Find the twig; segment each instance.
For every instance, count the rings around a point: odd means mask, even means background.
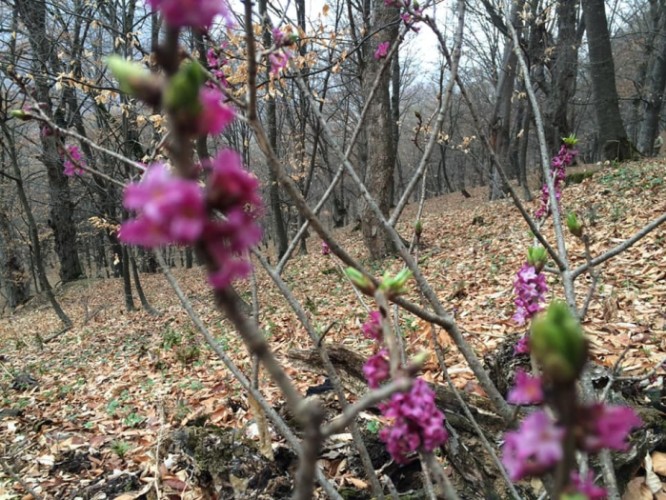
[[[4,458],[0,457],[0,464],[5,473],[12,477],[15,481],[19,482],[24,489],[32,496],[34,500],[42,500],[43,497],[36,492],[28,483],[15,472],[13,468]]]
[[[646,225],[631,237],[599,256],[591,260],[591,262],[583,264],[571,271],[571,276],[573,280],[582,273],[586,271],[590,265],[597,266],[622,252],[632,246],[637,242],[666,221],[666,212],[659,217]]]
[[[244,390],[250,393],[261,406],[278,431],[297,454],[301,455],[301,445],[298,439],[280,416],[275,411],[259,391],[252,387],[251,383],[228,356],[212,335],[194,309],[167,265],[159,251],[154,251],[156,258],[164,274],[180,301],[184,309],[207,343],[242,386]],[[329,496],[336,500],[342,500],[342,498],[331,483],[327,480],[319,468],[315,472],[317,480]]]

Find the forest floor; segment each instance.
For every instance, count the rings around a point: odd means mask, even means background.
[[[237,383],[200,338],[162,275],[141,275],[146,295],[160,316],[125,311],[121,279],[89,279],[58,288],[58,298],[76,326],[55,340],[42,346],[37,342],[59,329],[58,320],[41,297],[0,321],[0,431],[4,470],[0,470],[0,499],[21,498],[26,492],[6,467],[46,498],[143,498],[157,487],[161,498],[202,498],[189,470],[173,467],[174,457],[160,447],[173,431],[207,415],[208,424],[245,430],[253,416]],[[485,188],[465,199],[458,193],[427,200],[423,216],[423,237],[418,261],[429,280],[480,356],[492,351],[507,335],[524,331],[511,320],[514,311],[512,282],[533,239],[517,209],[508,201],[487,202]],[[610,368],[619,361],[623,376],[640,376],[656,369],[662,376],[666,350],[666,227],[661,226],[627,251],[602,265],[597,291],[583,325],[591,343],[593,361]],[[565,187],[562,205],[583,217],[592,240],[592,253],[597,256],[624,240],[666,211],[666,161],[609,165],[581,183]],[[282,276],[307,309],[317,330],[329,330],[325,341],[351,348],[362,354],[371,354],[372,346],[360,332],[367,313],[340,272],[333,256],[321,256],[319,239],[311,237],[308,255],[293,257]],[[261,325],[273,349],[285,362],[288,373],[302,392],[324,381],[323,375],[292,366],[285,356],[289,348],[310,346],[310,339],[268,277],[261,270],[257,273]],[[214,306],[203,271],[178,269],[173,270],[197,311],[222,346],[246,374],[252,364],[241,341]],[[410,354],[431,349],[428,324],[407,314],[401,314],[400,325]],[[365,256],[360,234],[347,227],[334,233],[348,250],[381,275],[385,269],[396,270],[401,266],[397,258],[371,264]],[[449,355],[449,372],[458,388],[483,395],[462,357],[453,348]],[[333,459],[322,459],[323,467],[338,485],[364,486]],[[410,239],[417,206],[408,206],[398,227]],[[279,392],[262,373],[260,381],[264,395],[276,406],[281,402]],[[568,235],[569,258],[576,264],[584,262],[583,245]],[[425,365],[424,378],[441,382],[442,375],[433,359]],[[577,282],[578,299],[583,302],[592,278],[584,274]],[[660,474],[666,474],[666,453],[653,457]],[[562,293],[555,276],[547,276],[552,297]],[[249,284],[238,286],[245,300],[251,299]],[[438,340],[447,347],[452,343],[442,330]],[[552,224],[546,223],[545,234],[553,241]],[[533,212],[539,201],[527,204]],[[377,427],[368,420],[368,429]]]

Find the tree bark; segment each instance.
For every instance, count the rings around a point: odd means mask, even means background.
[[[599,151],[605,159],[610,161],[615,160],[621,161],[631,159],[632,155],[632,146],[627,136],[619,109],[614,66],[604,0],[582,0],[583,11],[587,34],[591,79],[599,143]]]
[[[8,306],[13,309],[27,301],[30,297],[30,276],[26,270],[21,257],[21,253],[17,244],[19,240],[16,236],[8,216],[3,208],[0,212],[0,251],[0,278]]]
[[[375,200],[384,215],[388,216],[391,202],[390,195],[393,182],[395,162],[394,131],[389,94],[391,79],[391,71],[384,71],[373,99],[370,103],[364,128],[367,139],[367,156],[365,182],[368,190]],[[384,63],[382,59],[376,60],[373,55],[379,44],[387,41],[392,45],[398,37],[398,26],[395,22],[398,18],[398,9],[385,5],[384,0],[372,0],[367,32],[378,30],[366,43],[365,58],[365,69],[362,75],[362,95],[367,100],[373,84]],[[368,204],[362,201],[360,211],[361,229],[365,245],[372,259],[379,259],[393,252],[393,245],[381,227],[378,219]]]
[[[50,206],[49,225],[54,232],[55,248],[60,264],[60,278],[64,283],[84,277],[76,247],[77,233],[73,218],[73,207],[67,178],[64,174],[62,160],[58,151],[60,139],[45,127],[41,127],[40,140],[42,149],[41,160],[46,168],[49,186]],[[33,70],[35,78],[35,98],[44,108],[45,113],[54,117],[56,123],[63,124],[63,109],[58,109],[54,114],[49,89],[48,75],[50,74],[49,63],[53,62],[57,64],[57,52],[52,42],[46,33],[46,4],[44,0],[18,1],[16,5],[20,19],[26,26],[30,45],[33,52]]]
[[[558,38],[556,43],[554,61],[552,67],[552,82],[549,88],[549,93],[545,108],[545,116],[544,125],[549,151],[554,155],[559,150],[562,139],[573,132],[568,115],[568,106],[575,92],[578,60],[578,49],[580,42],[579,33],[577,29],[577,1],[562,1],[557,3],[556,11],[557,15]]]
[[[659,121],[663,103],[664,93],[666,86],[666,3],[662,1],[659,6],[658,15],[658,28],[655,40],[655,46],[648,63],[646,74],[646,84],[644,94],[644,113],[638,137],[637,149],[646,156],[651,156],[655,155],[654,142],[659,132]]]

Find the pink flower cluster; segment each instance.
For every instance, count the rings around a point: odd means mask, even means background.
[[[545,411],[537,411],[527,416],[517,430],[506,434],[502,460],[512,481],[516,481],[531,475],[539,475],[548,471],[563,458],[562,440],[565,434],[565,429],[557,424]],[[576,445],[579,449],[589,453],[595,453],[605,448],[624,452],[628,448],[627,437],[631,430],[640,426],[642,422],[630,407],[610,406],[600,403],[578,407],[575,428],[572,432],[576,438]],[[543,400],[543,393],[539,379],[528,375],[523,372],[518,372],[516,378],[517,385],[509,394],[508,401],[519,404],[533,404]],[[574,486],[580,491],[586,486],[574,482]]]
[[[566,176],[566,167],[571,165],[578,152],[577,150],[571,148],[566,144],[563,143],[557,155],[551,159],[551,170],[554,175],[554,184],[556,200],[559,202],[561,198],[561,192]],[[541,201],[539,209],[536,211],[535,216],[538,219],[542,219],[548,216],[551,211],[549,194],[547,185],[543,184],[541,192]]]
[[[408,392],[393,394],[388,402],[378,405],[383,415],[392,422],[382,429],[379,435],[394,460],[398,463],[405,463],[408,454],[421,449],[429,453],[446,441],[448,435],[444,427],[444,414],[435,406],[435,394],[423,379],[417,378]],[[370,388],[375,389],[391,377],[389,355],[387,348],[382,348],[367,360],[363,367],[363,372]],[[372,311],[369,319],[362,327],[365,337],[377,341],[381,346],[383,339],[381,311]]]
[[[197,118],[198,129],[197,133],[201,135],[208,135],[206,134],[216,135],[222,132],[235,118],[235,114],[234,109],[224,103],[224,94],[218,89],[204,86],[200,89],[199,98],[201,109]]]
[[[572,493],[578,493],[586,496],[588,500],[605,500],[607,497],[606,490],[596,485],[594,482],[593,472],[589,471],[586,477],[583,478],[574,470],[571,475],[571,484]]]
[[[208,29],[216,16],[220,15],[229,21],[229,9],[226,0],[147,0],[148,4],[155,10],[159,10],[162,14],[167,24],[173,27],[183,27],[188,26],[199,29]]]
[[[538,404],[542,402],[544,397],[540,377],[533,377],[521,369],[516,371],[515,386],[508,394],[507,401],[513,404],[524,405]]]
[[[63,174],[69,177],[76,175],[82,175],[85,171],[80,167],[86,164],[83,159],[80,151],[78,147],[73,145],[67,145],[66,148],[68,154],[65,156],[63,164],[64,167]]]
[[[227,87],[228,85],[224,71],[222,69],[227,62],[226,58],[219,51],[214,48],[209,48],[206,54],[206,58],[209,69],[211,73],[214,77],[223,87]],[[212,85],[212,83],[210,82],[207,84]],[[223,45],[221,48],[225,47]]]
[[[369,339],[374,340],[378,342],[382,342],[383,338],[383,334],[381,322],[382,317],[380,311],[371,311],[369,315],[369,319],[362,325],[362,330],[365,337]]]
[[[325,256],[330,255],[331,251],[331,250],[328,244],[324,241],[322,241],[321,250],[322,255]]]
[[[434,393],[423,379],[417,378],[409,392],[393,394],[389,401],[380,405],[380,409],[385,417],[393,419],[392,424],[383,428],[380,432],[379,437],[385,443],[390,454],[397,463],[405,463],[409,453],[422,449],[427,452],[431,452],[447,440],[448,434],[444,427],[444,414],[436,407]]]
[[[538,312],[543,309],[543,304],[545,301],[545,294],[548,289],[546,282],[545,275],[541,272],[537,272],[536,268],[528,263],[525,263],[518,272],[514,281],[514,287],[516,311],[513,318],[519,325],[523,325]]]
[[[239,154],[230,150],[223,150],[209,164],[208,186],[205,194],[196,180],[188,180],[174,176],[163,164],[155,164],[149,167],[141,182],[128,185],[124,193],[124,204],[126,208],[138,212],[137,217],[122,224],[119,235],[123,242],[151,248],[172,243],[179,244],[202,243],[215,263],[216,270],[208,277],[215,288],[225,288],[235,279],[247,276],[250,271],[250,264],[240,256],[261,239],[261,231],[255,220],[261,206],[257,179],[243,169]],[[224,215],[223,220],[209,216],[215,209]]]
[[[386,58],[388,54],[388,51],[390,47],[390,42],[388,41],[384,41],[386,42],[381,42],[378,46],[374,54],[374,59],[376,60],[380,60]]]

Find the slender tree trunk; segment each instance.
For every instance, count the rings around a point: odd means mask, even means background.
[[[2,283],[7,301],[7,305],[12,309],[26,302],[30,297],[30,275],[27,273],[21,257],[21,253],[18,244],[19,240],[16,236],[9,219],[3,208],[0,212],[0,264],[1,268],[0,275],[0,283]]]
[[[389,214],[391,202],[390,198],[395,166],[395,147],[393,141],[394,128],[389,93],[391,78],[390,71],[384,71],[373,99],[369,105],[364,127],[367,139],[367,157],[365,183],[370,193],[385,216]],[[366,68],[362,75],[362,86],[364,98],[368,99],[371,88],[384,63],[383,59],[375,60],[374,54],[379,44],[385,42],[394,43],[398,34],[397,18],[399,13],[395,7],[387,6],[383,0],[371,0],[369,3],[371,7],[368,29],[370,33],[379,28],[385,28],[376,33],[366,42],[364,63]],[[372,259],[379,259],[393,252],[393,246],[382,228],[375,214],[365,201],[361,200],[360,218],[363,237],[366,247]]]
[[[44,264],[44,257],[42,254],[38,228],[24,188],[22,177],[14,147],[13,137],[11,135],[4,122],[0,122],[3,133],[9,145],[10,162],[12,166],[19,199],[27,220],[30,239],[34,256],[34,262],[41,287],[55,312],[61,321],[65,329],[72,328],[72,321],[64,311],[58,302],[48,280]]]
[[[591,81],[599,142],[599,149],[605,159],[622,161],[632,158],[632,146],[628,139],[619,109],[618,98],[615,80],[615,70],[605,9],[604,0],[582,0],[587,36],[590,65]]]
[[[269,196],[272,215],[274,235],[277,243],[277,249],[278,258],[282,257],[287,251],[289,242],[286,228],[281,208],[279,192],[279,185],[276,177],[271,171],[269,175]],[[266,128],[271,146],[276,153],[278,153],[277,134],[277,118],[276,101],[273,96],[269,96],[266,103],[267,109],[266,114]],[[262,17],[263,29],[263,43],[266,48],[272,44],[271,25],[267,11],[267,0],[258,0],[259,12]],[[269,73],[270,67],[267,71],[267,78],[270,78]]]
[[[127,312],[132,312],[136,310],[133,298],[130,271],[129,251],[124,244],[121,251],[121,261],[123,284],[124,288],[125,306]]]
[[[136,262],[134,255],[133,256],[129,250],[128,253],[130,258],[131,268],[136,290],[143,308],[149,315],[157,316],[158,312],[154,309],[147,299],[141,284]]]

